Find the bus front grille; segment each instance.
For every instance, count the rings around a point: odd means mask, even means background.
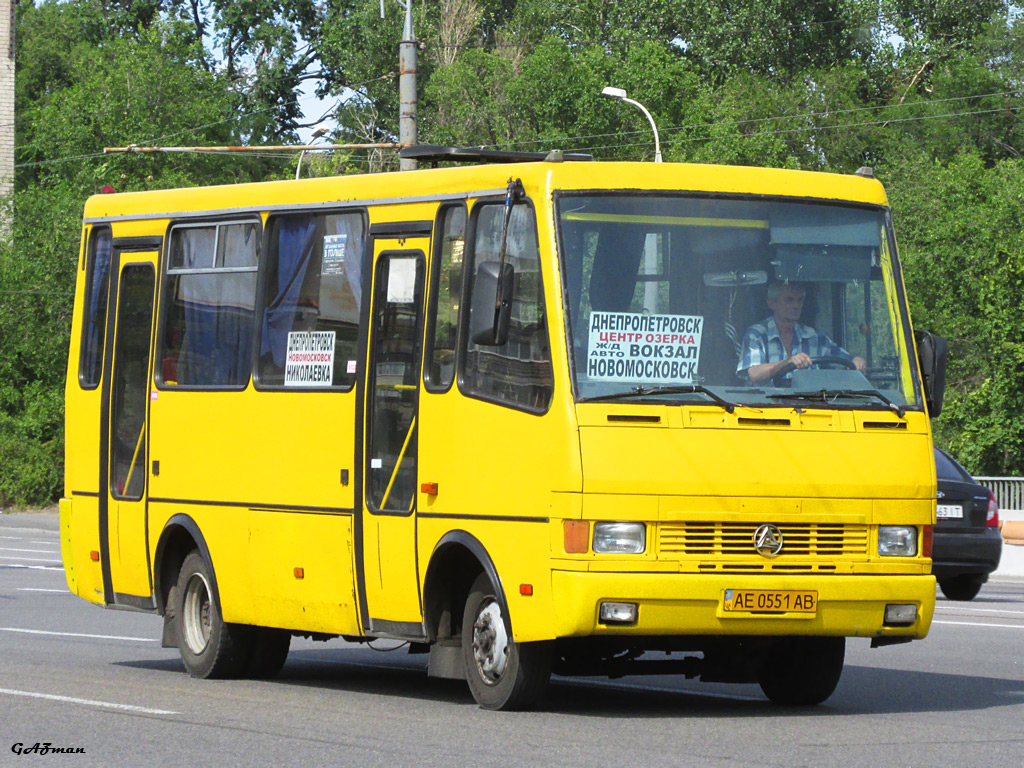
[[[668,558],[692,556],[705,558],[709,556],[758,556],[753,544],[754,534],[760,524],[752,523],[728,523],[683,522],[679,523],[661,523],[659,531],[658,556]],[[819,557],[866,556],[868,552],[869,526],[828,523],[778,524],[784,542],[778,557],[794,556]]]

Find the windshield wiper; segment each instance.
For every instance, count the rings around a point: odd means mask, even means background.
[[[877,390],[820,389],[822,390],[771,394],[766,396],[771,399],[785,399],[820,400],[827,402],[831,399],[843,397],[865,398],[872,397],[880,400],[896,413],[898,417],[903,418],[906,410]]]
[[[688,394],[704,394],[731,414],[735,408],[735,404],[723,398],[708,388],[702,385],[674,385],[672,386],[655,386],[651,387],[639,386],[626,391],[580,399],[578,402],[591,402],[629,399],[653,395]]]

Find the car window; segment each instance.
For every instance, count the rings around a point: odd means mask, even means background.
[[[968,473],[953,459],[939,449],[935,449],[935,458],[937,475],[939,479],[963,482],[969,482],[973,480]]]

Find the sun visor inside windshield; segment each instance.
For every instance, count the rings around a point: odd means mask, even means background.
[[[881,222],[877,213],[862,210],[842,208],[829,208],[825,216],[821,207],[805,206],[780,206],[770,215],[770,236],[772,244],[855,246],[877,248],[880,243]]]
[[[869,280],[872,275],[872,264],[876,248],[845,246],[800,245],[776,246],[773,262],[776,279],[788,281],[809,282],[831,281],[840,282],[847,282],[855,280]]]
[[[836,281],[869,280],[880,244],[881,223],[877,213],[862,210],[835,208],[829,209],[827,216],[822,216],[822,209],[805,206],[784,206],[772,212],[770,223],[771,244],[775,246],[773,263],[776,278],[783,280],[806,281]]]

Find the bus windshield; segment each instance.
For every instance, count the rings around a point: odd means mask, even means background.
[[[715,403],[726,406],[890,409],[920,408],[921,395],[909,339],[909,326],[885,209],[836,204],[623,193],[599,194],[560,194],[557,208],[570,354],[577,401],[614,400]]]

